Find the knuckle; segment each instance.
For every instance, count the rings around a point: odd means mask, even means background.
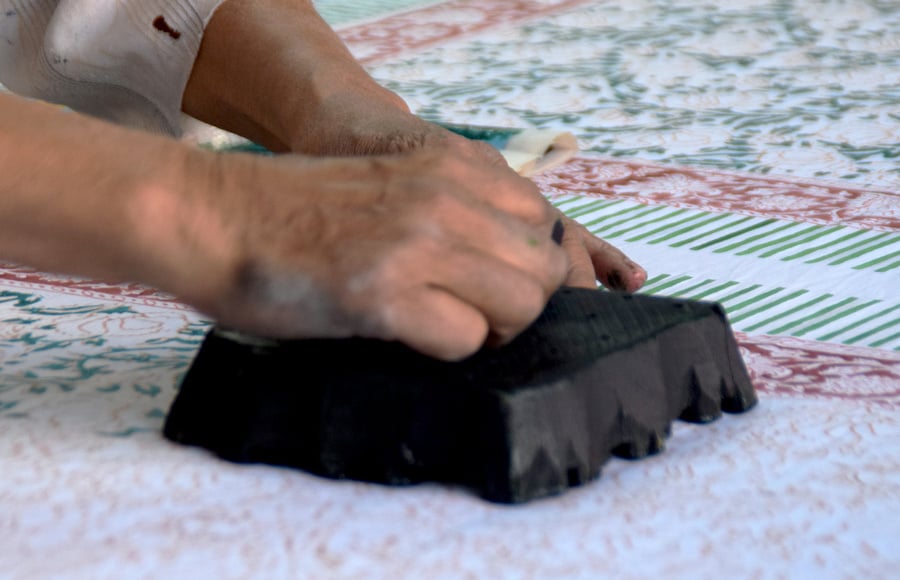
[[[358,293],[365,294],[373,294],[377,297],[386,300],[415,279],[415,275],[418,270],[418,265],[421,261],[418,256],[421,252],[417,244],[409,243],[398,243],[388,245],[370,265],[366,273],[357,277],[358,279],[354,285]]]
[[[368,296],[368,314],[365,320],[365,328],[361,329],[361,335],[387,340],[406,340],[406,321],[409,317],[408,312],[409,304],[401,290],[396,292],[376,292]]]
[[[523,178],[515,177],[515,184],[516,204],[518,211],[523,218],[530,222],[537,223],[546,223],[555,220],[555,210],[533,183]]]
[[[446,182],[427,182],[423,180],[419,187],[422,194],[416,197],[415,203],[410,205],[408,216],[409,221],[408,225],[414,231],[420,234],[425,233],[436,234],[443,231],[451,223],[462,218],[466,205],[456,189]]]
[[[459,209],[462,203],[455,185],[447,181],[436,181],[438,182],[423,183],[423,188],[428,188],[429,194],[426,199],[426,210],[439,216],[448,211],[455,211]]]
[[[520,285],[516,295],[516,304],[521,313],[520,317],[522,322],[526,324],[538,316],[545,306],[547,298],[547,294],[540,284],[534,284]]]
[[[497,322],[492,325],[491,332],[502,343],[508,342],[532,323],[541,313],[545,307],[548,296],[540,285],[536,283],[519,285],[516,291],[510,294],[508,301],[507,312],[502,322]]]

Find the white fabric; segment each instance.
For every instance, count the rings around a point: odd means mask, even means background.
[[[180,136],[185,117],[181,111],[182,96],[199,49],[204,27],[223,0],[0,0],[0,82],[16,93],[65,105],[75,110],[126,125]]]

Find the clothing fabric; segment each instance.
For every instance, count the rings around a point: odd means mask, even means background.
[[[78,111],[128,126],[180,136],[186,117],[181,111],[182,96],[199,49],[204,28],[214,12],[224,0],[0,0],[0,82],[13,92],[67,106]]]

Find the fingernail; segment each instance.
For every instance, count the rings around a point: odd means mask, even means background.
[[[565,233],[565,228],[560,218],[554,224],[553,230],[551,236],[554,242],[558,244],[558,245],[562,245],[562,241]]]
[[[647,278],[647,273],[645,269],[639,265],[633,262],[630,259],[626,261],[628,266],[631,270],[632,278],[637,284],[639,286],[643,285]]]

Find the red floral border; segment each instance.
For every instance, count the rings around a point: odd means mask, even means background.
[[[172,308],[182,310],[190,310],[191,308],[169,295],[149,287],[132,283],[113,284],[100,281],[66,277],[64,276],[39,272],[27,267],[5,264],[0,264],[0,282],[7,288],[19,288],[27,292],[47,290],[55,292],[98,299],[113,299],[122,302],[146,306]]]
[[[900,407],[900,353],[879,349],[832,344],[788,337],[736,333],[745,363],[757,390],[767,395],[850,400],[862,400]]]
[[[839,225],[885,231],[900,230],[900,197],[898,193],[851,186],[837,182],[765,176],[600,157],[580,156],[564,166],[534,179],[551,196],[574,194],[602,197],[631,198],[643,203],[729,212],[828,225]],[[461,36],[542,16],[587,4],[589,0],[497,0],[481,3],[468,0],[451,1],[339,30],[344,41],[362,63],[371,64]]]
[[[453,0],[440,4],[341,29],[338,33],[357,59],[368,65],[454,38],[543,16],[589,3],[589,0],[492,0],[481,2],[466,0]]]
[[[863,229],[890,231],[900,230],[900,194],[851,186],[842,183],[760,175],[590,156],[579,156],[566,164],[533,179],[549,197],[577,195],[614,199],[628,198],[641,203],[734,213],[829,225],[843,225]]]

